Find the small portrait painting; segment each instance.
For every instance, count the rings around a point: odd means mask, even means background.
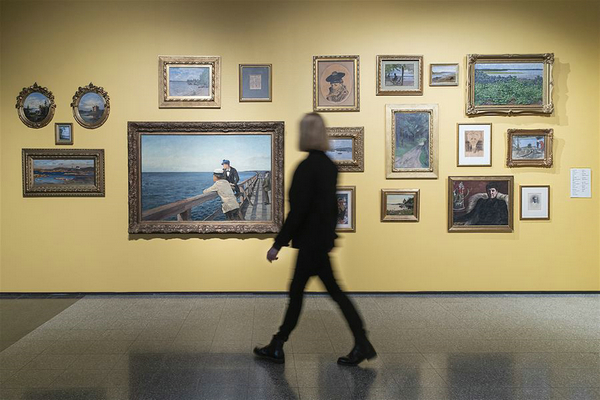
[[[314,111],[358,111],[359,107],[358,92],[358,56],[350,56],[346,57],[314,57],[314,92],[313,105]]]
[[[551,167],[553,158],[552,153],[552,149],[553,129],[508,129],[508,147],[507,165],[510,167],[521,167],[525,166],[536,167]]]
[[[265,102],[272,101],[272,68],[271,64],[256,65],[240,64],[240,75],[239,102],[258,102],[263,101]]]
[[[458,124],[458,166],[491,166],[491,124]]]
[[[337,201],[337,231],[346,231],[355,232],[355,187],[350,186],[348,187],[339,187],[336,193]]]
[[[541,193],[529,193],[528,196],[528,209],[532,211],[537,211],[541,210]]]
[[[465,132],[465,157],[482,157],[484,152],[484,132],[480,130],[469,130]]]
[[[430,86],[457,86],[458,84],[459,64],[430,64]]]
[[[378,71],[377,84],[377,95],[422,95],[422,56],[377,56]]]
[[[521,207],[520,220],[546,220],[550,219],[549,212],[549,205],[550,185],[531,185],[529,186],[520,186],[521,194]]]
[[[382,222],[389,221],[412,221],[417,222],[419,219],[419,189],[406,189],[400,190],[382,189],[382,197],[381,220]]]
[[[55,123],[55,145],[73,145],[73,128],[71,123]]]

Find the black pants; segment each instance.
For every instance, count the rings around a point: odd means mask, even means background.
[[[361,318],[353,304],[336,282],[330,263],[328,252],[324,251],[316,251],[300,249],[298,254],[295,271],[289,290],[289,301],[283,324],[279,327],[279,332],[274,336],[278,339],[286,341],[297,324],[300,315],[305,287],[311,276],[317,275],[323,283],[330,296],[339,306],[354,336],[356,342],[359,343],[366,341],[366,336]]]

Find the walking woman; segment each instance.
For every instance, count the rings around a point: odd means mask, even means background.
[[[365,360],[376,357],[376,351],[368,340],[363,326],[363,322],[352,302],[339,287],[334,277],[328,254],[334,246],[336,224],[338,211],[336,193],[338,171],[336,166],[325,153],[329,146],[325,125],[321,116],[316,113],[309,113],[300,122],[300,150],[309,152],[308,157],[299,164],[294,174],[289,194],[290,211],[284,224],[273,245],[266,255],[269,262],[276,260],[279,250],[291,241],[293,247],[299,250],[294,274],[289,290],[289,302],[283,323],[268,346],[254,348],[255,355],[279,363],[285,362],[283,347],[297,323],[301,312],[304,290],[310,277],[318,276],[331,297],[339,306],[354,336],[355,345],[348,355],[338,359],[338,364],[354,366]]]

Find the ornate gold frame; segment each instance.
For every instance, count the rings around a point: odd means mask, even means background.
[[[524,221],[533,220],[550,220],[551,204],[550,185],[519,185],[520,199],[520,220],[526,220]],[[523,217],[523,188],[547,188],[548,192],[548,217]]]
[[[58,145],[73,145],[74,140],[73,135],[73,124],[71,123],[55,123],[55,144]],[[61,126],[62,125],[66,125],[70,126],[71,134],[71,140],[69,141],[61,140],[59,134],[59,126]]]
[[[159,64],[158,68],[159,76],[158,84],[159,102],[159,108],[221,108],[221,56],[159,56]],[[197,65],[209,66],[211,69],[211,80],[210,97],[207,99],[197,99],[192,96],[186,97],[169,97],[169,89],[168,68],[172,65],[176,66]]]
[[[457,167],[492,167],[493,151],[493,134],[492,123],[457,123]],[[476,126],[481,125],[489,125],[490,133],[490,160],[489,164],[465,164],[461,165],[460,162],[460,145],[459,147],[460,139],[460,126],[464,125],[472,125]]]
[[[353,156],[351,161],[334,161],[340,172],[364,172],[364,127],[331,127],[327,129],[328,138],[341,138],[352,139],[353,145]]]
[[[409,56],[401,55],[376,55],[377,66],[376,87],[376,95],[379,96],[417,95],[423,95],[423,55],[417,55]],[[382,70],[382,61],[418,61],[419,67],[419,88],[415,89],[395,90],[382,90],[381,87],[382,78],[384,74]]]
[[[489,232],[508,233],[513,232],[514,220],[514,176],[448,176],[448,232]],[[497,226],[491,225],[454,225],[453,218],[453,183],[458,180],[465,181],[506,181],[508,184],[508,225],[501,225]]]
[[[313,111],[318,112],[329,112],[344,111],[349,112],[356,111],[360,111],[360,57],[357,55],[347,55],[345,56],[313,56]],[[354,106],[322,106],[318,105],[318,95],[319,87],[317,70],[319,61],[349,61],[353,62],[354,84]]]
[[[418,222],[420,217],[420,189],[381,189],[381,222]],[[414,195],[414,207],[412,215],[387,215],[387,196],[390,194],[399,194]]]
[[[272,102],[272,64],[239,64],[239,102]],[[243,98],[243,79],[242,70],[247,67],[267,67],[269,71],[269,96],[267,99],[259,98]]]
[[[95,129],[103,125],[109,117],[110,111],[110,99],[107,92],[105,91],[103,87],[99,87],[90,82],[87,86],[79,87],[72,99],[72,103],[69,105],[72,107],[74,118],[82,127],[90,129]],[[88,93],[95,93],[104,98],[105,108],[101,118],[97,123],[87,123],[80,115],[78,107],[82,97]]]
[[[385,161],[386,175],[386,179],[438,179],[438,174],[439,155],[438,152],[438,104],[415,104],[411,105],[399,104],[386,104],[386,156]],[[396,142],[395,137],[395,122],[394,113],[406,113],[425,112],[430,114],[429,145],[429,168],[421,168],[405,169],[399,170],[394,168],[394,162]]]
[[[554,84],[553,79],[553,73],[554,53],[545,53],[543,54],[513,54],[493,55],[467,54],[467,81],[466,88],[467,92],[466,111],[466,115],[470,116],[487,115],[525,115],[530,114],[549,115],[553,113],[554,109],[552,97]],[[480,61],[487,63],[499,63],[540,62],[544,64],[543,79],[543,98],[542,105],[487,105],[479,106],[475,105],[475,64]]]
[[[356,186],[338,186],[336,192],[341,191],[350,191],[351,195],[350,197],[352,204],[351,214],[352,222],[350,228],[336,228],[336,232],[356,232]]]
[[[20,120],[27,126],[31,128],[38,129],[44,127],[49,124],[52,119],[53,118],[56,106],[53,93],[46,88],[38,85],[36,81],[34,84],[28,87],[23,88],[17,97],[16,106]],[[29,95],[36,92],[41,93],[49,99],[50,103],[48,114],[41,122],[34,122],[30,120],[25,116],[24,107],[24,102]]]
[[[553,164],[553,129],[507,129],[507,159],[506,163],[507,167],[535,167],[550,168]],[[514,160],[512,157],[512,141],[515,136],[545,136],[544,159],[539,160]]]
[[[431,63],[429,69],[429,86],[432,87],[456,86],[460,85],[459,84],[460,74],[460,65],[457,63]],[[456,83],[433,83],[432,79],[433,77],[433,66],[456,66],[457,71],[456,72]]]
[[[22,149],[22,156],[23,184],[23,197],[105,197],[104,149]],[[57,158],[82,159],[88,159],[93,158],[95,161],[95,185],[83,186],[85,185],[62,185],[34,186],[34,182],[33,159],[55,159]]]

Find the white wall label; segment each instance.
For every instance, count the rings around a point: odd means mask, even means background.
[[[571,168],[571,198],[591,198],[591,168]]]

